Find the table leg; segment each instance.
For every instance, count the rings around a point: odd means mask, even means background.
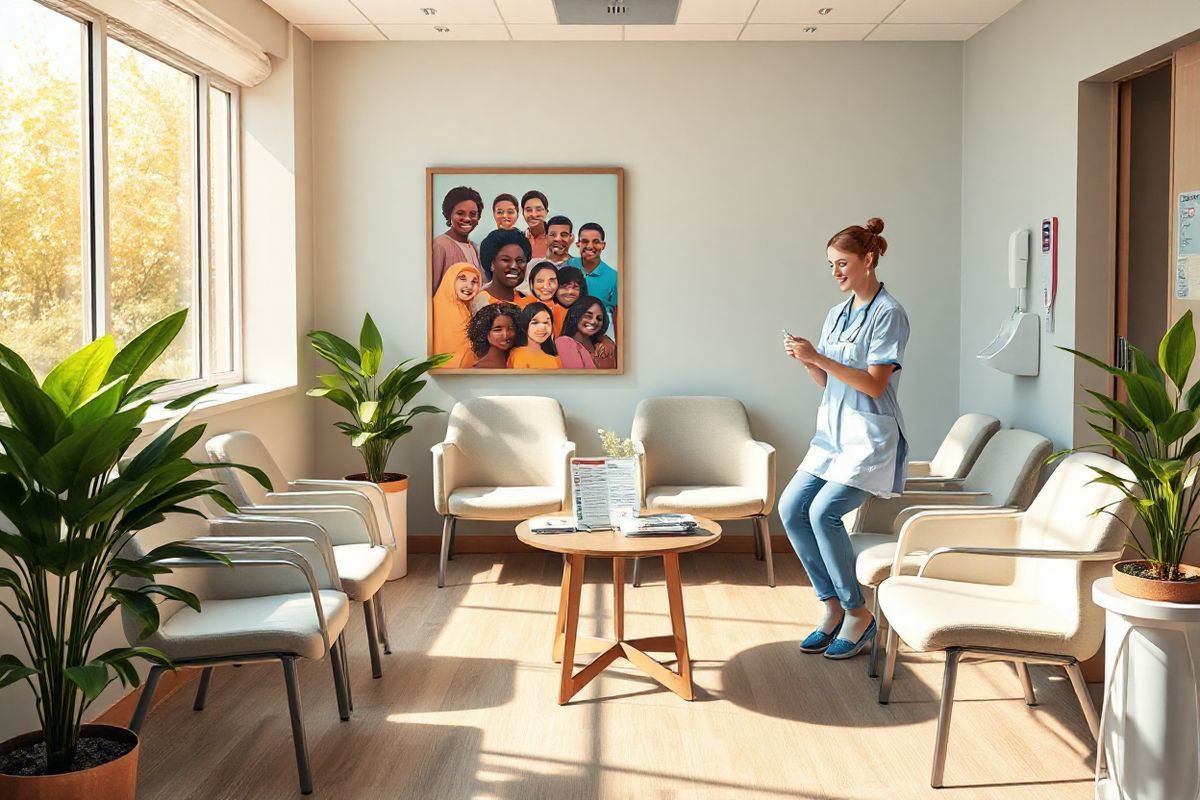
[[[624,639],[624,585],[625,581],[624,572],[625,563],[624,558],[617,557],[613,559],[614,620],[615,637],[618,642]]]
[[[564,637],[564,626],[568,601],[571,573],[569,561],[564,558],[559,602],[556,617],[554,642],[552,653],[552,659],[556,664],[562,660],[562,652]]]
[[[684,691],[679,693],[686,699],[692,700],[694,696],[692,681],[682,594],[681,577],[678,555],[674,553],[665,553],[663,557],[668,599],[674,639],[678,673],[682,681]]]
[[[579,620],[580,603],[585,557],[580,554],[570,554],[564,567],[565,571],[566,604],[561,658],[562,664],[560,684],[559,703],[566,704],[574,693],[574,683],[573,679],[576,638]]]

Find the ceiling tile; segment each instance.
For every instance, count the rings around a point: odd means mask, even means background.
[[[804,32],[805,25],[793,24],[758,25],[754,24],[747,25],[740,38],[744,41],[860,41],[876,27],[872,22],[864,24],[815,24],[816,31]]]
[[[745,24],[755,4],[755,0],[682,0],[676,20],[678,24]]]
[[[314,24],[315,25],[297,25],[312,41],[383,41],[385,37],[373,25],[336,25]]]
[[[552,0],[496,0],[496,3],[505,22],[511,24],[555,24],[557,19]]]
[[[733,24],[689,24],[665,25],[624,25],[624,38],[628,41],[736,41],[743,28],[741,23]]]
[[[605,25],[509,24],[513,40],[578,41],[620,41],[622,37],[622,26],[614,25]]]
[[[493,0],[351,0],[371,22],[378,24],[439,24],[460,23],[483,24],[502,24],[502,20]],[[435,15],[426,15],[421,8],[432,8],[437,11]]]
[[[380,29],[389,40],[422,41],[490,41],[510,39],[507,28],[503,24],[481,25],[465,23],[457,24],[430,23],[418,25],[379,25]],[[439,26],[449,29],[443,32],[435,29]]]
[[[815,24],[819,21],[828,24],[879,23],[900,4],[901,0],[808,0],[760,0],[749,20],[751,24]],[[818,14],[821,7],[832,8],[831,12],[825,16]]]
[[[1009,11],[1018,4],[1021,0],[907,0],[887,19],[887,23],[990,23]]]
[[[268,4],[284,17],[296,25],[311,24],[331,25],[336,24],[364,24],[368,21],[354,6],[349,0],[267,0]]]
[[[867,37],[867,41],[964,41],[985,27],[983,24],[952,23],[948,24],[894,24],[886,23],[879,26]]]

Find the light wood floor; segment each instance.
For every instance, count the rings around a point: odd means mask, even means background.
[[[556,704],[558,672],[550,657],[562,560],[549,554],[463,555],[451,562],[445,590],[436,590],[434,556],[414,556],[409,576],[385,589],[394,654],[384,657],[384,678],[371,680],[360,607],[354,606],[349,635],[355,709],[351,722],[339,722],[328,662],[301,664],[301,690],[318,797],[545,800],[608,798],[973,798],[1090,798],[1091,740],[1064,674],[1031,666],[1040,706],[1026,707],[1014,669],[1003,663],[960,668],[945,790],[927,787],[942,667],[941,657],[904,654],[890,706],[879,706],[862,657],[844,663],[801,654],[795,645],[818,618],[818,606],[794,556],[777,554],[778,589],[763,586],[763,565],[747,555],[701,554],[683,556],[684,595],[698,699],[689,704],[621,661],[562,708]],[[299,798],[281,670],[277,664],[218,669],[205,711],[192,712],[190,690],[178,691],[151,715],[143,731],[140,798]],[[646,585],[626,592],[627,634],[632,637],[670,631],[660,563],[646,569]],[[611,562],[589,559],[580,635],[609,635]]]

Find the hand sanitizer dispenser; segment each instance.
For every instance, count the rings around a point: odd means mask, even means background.
[[[1037,315],[1025,313],[1025,291],[1027,286],[1031,233],[1027,228],[1013,232],[1009,237],[1008,250],[1008,276],[1010,288],[1017,290],[1017,305],[1012,315],[1002,323],[1000,330],[993,339],[976,357],[983,363],[997,370],[1015,375],[1035,376],[1039,373],[1040,349],[1040,327]]]

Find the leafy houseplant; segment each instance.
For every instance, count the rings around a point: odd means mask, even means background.
[[[345,476],[347,480],[366,480],[377,484],[384,491],[396,547],[389,581],[403,577],[407,572],[406,519],[407,474],[386,472],[389,456],[397,441],[413,429],[412,420],[420,414],[441,413],[441,409],[426,405],[406,407],[428,383],[422,377],[430,370],[443,365],[453,357],[449,354],[436,355],[410,366],[411,360],[402,362],[380,379],[383,351],[382,336],[368,313],[362,325],[358,347],[330,332],[314,330],[308,334],[315,352],[335,367],[336,373],[317,376],[322,386],[308,391],[309,396],[327,398],[349,413],[352,421],[339,421],[334,424],[350,438],[352,446],[359,450],[365,463],[365,473]]]
[[[1067,350],[1116,377],[1126,389],[1126,403],[1089,390],[1100,406],[1086,409],[1100,421],[1088,423],[1115,451],[1117,459],[1125,463],[1133,477],[1129,479],[1095,467],[1097,482],[1117,487],[1134,506],[1145,530],[1144,538],[1130,528],[1130,544],[1145,560],[1119,562],[1114,568],[1114,584],[1122,591],[1151,599],[1200,602],[1200,569],[1181,563],[1189,539],[1196,530],[1200,482],[1196,480],[1200,465],[1200,433],[1193,432],[1200,420],[1200,380],[1187,387],[1187,382],[1196,353],[1196,337],[1189,310],[1164,334],[1155,360],[1131,345],[1132,371],[1118,368],[1075,350]]]
[[[120,557],[122,547],[139,531],[163,521],[168,514],[199,513],[180,504],[205,496],[233,510],[216,481],[194,477],[211,465],[191,461],[185,454],[203,437],[203,424],[179,432],[183,417],[164,427],[146,446],[132,453],[154,391],[171,383],[170,379],[138,382],[182,329],[187,309],[159,320],[118,351],[111,336],[101,337],[56,365],[40,384],[26,362],[14,351],[0,344],[0,403],[8,418],[0,426],[0,548],[16,568],[0,567],[0,605],[16,624],[28,655],[0,654],[0,687],[25,680],[34,692],[45,750],[44,772],[48,777],[73,771],[84,711],[114,679],[131,688],[140,683],[133,661],[143,659],[170,666],[164,654],[147,646],[118,647],[93,656],[93,642],[105,622],[121,606],[141,621],[143,637],[158,629],[159,615],[153,594],[200,608],[194,594],[155,580],[171,570],[159,562],[180,556],[225,559],[182,543],[162,545],[136,561]],[[173,411],[187,407],[215,387],[208,387],[166,404]],[[149,580],[138,589],[122,588],[117,582],[123,575]],[[269,486],[266,475],[251,469],[257,480]]]

